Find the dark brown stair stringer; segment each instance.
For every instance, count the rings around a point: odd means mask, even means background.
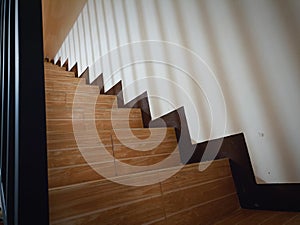
[[[209,142],[211,149],[214,145],[221,149],[215,159],[229,158],[231,163],[232,172],[241,206],[246,209],[274,210],[279,211],[300,211],[300,194],[296,194],[300,192],[300,184],[256,184],[255,177],[250,158],[245,138],[243,133],[231,135],[223,138],[215,139],[196,144],[192,144],[185,116],[184,107],[180,107],[180,108],[169,113],[156,120],[151,120],[149,123],[149,127],[157,127],[166,126],[175,128],[181,159],[183,164],[197,163],[202,161],[202,157]],[[142,111],[147,112],[149,108],[147,97],[143,97],[141,100],[139,95],[137,98],[132,100],[132,102],[138,102],[138,105],[143,106]],[[121,84],[121,80],[117,85],[116,90],[120,90]],[[209,160],[214,160],[214,158],[210,158]],[[118,92],[116,91],[109,90],[112,92]]]
[[[216,158],[229,158],[231,163],[231,167],[240,203],[243,208],[250,209],[272,210],[295,211],[300,211],[300,195],[298,194],[300,190],[300,184],[257,184],[255,178],[245,138],[243,133],[228,136],[223,138],[211,140],[192,145],[188,128],[187,126],[184,108],[182,107],[167,114],[157,120],[151,120],[150,110],[147,92],[145,92],[131,101],[125,104],[124,103],[122,92],[122,82],[120,81],[109,90],[104,93],[103,73],[92,82],[92,85],[99,86],[100,93],[104,94],[112,94],[117,95],[118,103],[119,107],[141,108],[145,128],[146,127],[160,127],[161,125],[166,126],[161,122],[161,118],[167,126],[174,127],[175,129],[182,161],[188,164],[193,163],[201,162],[202,157],[208,143],[218,145],[222,143],[218,154]],[[77,71],[75,63],[73,70]],[[88,77],[88,67],[85,73]],[[275,198],[277,201],[273,202]]]

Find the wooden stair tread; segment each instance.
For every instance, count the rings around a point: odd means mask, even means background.
[[[81,89],[85,90],[89,88],[89,89],[94,90],[92,91],[98,90],[97,94],[99,94],[99,87],[97,86],[89,85],[85,84],[85,82],[75,80],[71,82],[59,82],[53,81],[49,82],[45,82],[45,87],[46,91],[49,90],[56,90],[56,91],[60,90],[67,91],[65,90],[72,91],[81,91]]]
[[[50,143],[60,142],[66,140],[67,142],[70,140],[74,140],[75,142],[75,136],[73,132],[59,132],[55,133],[47,133],[47,142]],[[109,130],[98,130],[97,133],[100,137],[106,139],[104,140],[110,139],[111,141],[111,131]],[[76,134],[77,137],[83,137],[88,139],[94,135],[94,132],[90,131],[92,132],[88,132]]]
[[[153,197],[134,201],[131,204],[119,205],[113,208],[102,211],[95,211],[88,213],[83,216],[78,218],[74,217],[70,219],[57,221],[55,224],[67,225],[82,224],[80,225],[93,224],[107,224],[116,225],[114,224],[132,225],[149,224],[153,221],[162,220],[164,219],[163,208],[162,202],[160,197]]]
[[[172,154],[169,153],[165,154],[159,154],[147,156],[138,157],[122,159],[116,159],[115,164],[116,168],[116,172],[118,176],[126,175],[130,174],[134,174],[147,171],[159,170],[161,169],[168,168],[181,165],[181,162],[179,152]]]
[[[114,150],[114,156],[118,159],[127,159],[146,156],[151,156],[163,154],[168,155],[174,151],[178,151],[178,146],[176,141],[171,141],[163,140],[162,142],[154,143],[156,142],[148,143],[139,143],[131,144],[130,146],[120,145],[115,145],[113,142]]]
[[[171,215],[167,217],[163,224],[170,225],[178,225],[197,224],[201,224],[205,225],[211,223],[211,221],[215,221],[231,212],[236,210],[239,206],[238,199],[235,194],[231,194],[218,199],[197,205],[178,212]]]
[[[167,141],[177,141],[175,131],[175,129],[171,127],[166,128],[162,127],[164,128],[141,128],[129,129],[115,129],[112,133],[112,139],[115,145],[117,145],[121,144],[120,139],[123,140],[126,138],[126,143],[132,143],[137,141],[136,138],[140,141],[151,142],[164,140]],[[133,135],[128,135],[128,134],[132,134]]]
[[[52,84],[57,84],[68,85],[73,84],[71,85],[77,84],[81,84],[86,85],[85,78],[79,79],[81,78],[74,78],[76,77],[72,78],[60,77],[55,77],[55,79],[48,79],[46,76],[45,80],[45,84],[47,85]]]
[[[106,119],[84,120],[80,120],[76,121],[76,126],[77,128],[82,130],[85,132],[93,131],[95,128],[95,122],[96,124],[96,128],[99,130],[110,130],[114,128],[128,128],[128,126],[132,128],[139,128],[143,127],[143,123],[141,118],[131,118],[133,119],[126,120],[122,119],[113,121]],[[49,132],[53,134],[58,133],[68,133],[73,131],[73,123],[72,119],[58,119],[54,120],[48,119],[46,121],[47,128],[47,132]]]
[[[87,164],[87,163],[55,168],[48,169],[48,177],[49,189],[53,188],[75,184],[98,180],[107,179],[107,177],[113,177],[117,175],[114,169],[114,161],[103,161],[101,162],[91,163]],[[101,172],[106,174],[106,179],[98,173],[97,174],[97,170],[101,171]]]
[[[91,101],[82,102],[78,102],[76,103],[81,104],[82,107],[90,107],[90,105],[94,106],[97,109],[116,109],[117,107],[117,102],[113,101],[102,101],[101,99],[93,102]],[[63,108],[63,107],[67,108],[71,108],[73,107],[73,103],[71,99],[70,100],[62,99],[60,102],[57,98],[57,101],[47,101],[46,104],[46,109],[49,108],[49,109],[56,108]],[[86,99],[88,99],[87,96]]]
[[[87,93],[91,94],[95,94],[95,95],[99,94],[99,89],[97,86],[81,85],[66,85],[68,86],[61,85],[60,88],[55,87],[46,85],[45,90],[46,94],[49,93],[53,92],[55,93],[58,91],[64,92],[72,94]]]
[[[129,172],[128,170],[123,168],[121,164],[124,163],[131,165],[140,166],[149,166],[157,163],[169,157],[170,157],[171,153],[175,153],[166,165],[171,166],[180,165],[180,157],[177,144],[177,141],[174,128],[140,128],[138,129],[114,129],[112,132],[112,142],[114,154],[114,157],[120,161],[120,163],[117,163],[117,169],[118,173],[122,174],[125,172]],[[138,168],[134,168],[132,172],[138,172],[144,169]],[[132,136],[128,136],[130,132],[132,132]],[[160,166],[158,164],[158,169]]]
[[[44,64],[46,66],[53,66],[61,68],[64,68],[56,64],[54,64],[51,62],[49,62],[45,61]]]
[[[51,68],[44,68],[44,71],[45,77],[49,77],[58,75],[62,77],[64,77],[75,78],[75,73],[70,71],[67,71],[63,69]]]
[[[75,100],[77,104],[86,105],[92,105],[96,104],[97,107],[110,109],[113,108],[117,108],[117,103],[116,96],[108,95],[100,95],[93,93],[86,93],[82,92],[76,93],[76,99],[75,98],[74,100],[75,93],[71,93],[63,90],[64,91],[59,91],[53,92],[50,91],[46,92],[46,107],[50,107],[58,105],[61,106],[65,104],[70,107],[74,104]]]
[[[52,77],[45,77],[44,82],[45,80],[45,85],[57,85],[55,84],[62,85],[67,85],[71,84],[76,85],[88,85],[85,78],[68,77],[64,77],[56,75]]]
[[[48,189],[51,191],[58,191],[66,189],[68,190],[74,187],[76,188],[81,187],[93,185],[95,183],[109,182],[113,181],[116,183],[125,183],[119,181],[126,180],[130,180],[134,181],[136,180],[139,182],[144,180],[146,184],[148,179],[153,179],[156,181],[161,183],[161,190],[165,193],[169,193],[173,192],[177,190],[181,190],[185,187],[193,187],[199,185],[199,183],[207,183],[225,178],[231,177],[231,173],[224,172],[224,168],[229,165],[229,159],[225,158],[206,162],[201,162],[200,165],[208,165],[207,170],[200,172],[199,169],[199,163],[195,163],[186,165],[177,165],[171,166],[164,168],[159,168],[154,170],[137,172],[137,173],[117,175],[112,177],[108,180],[95,180],[91,182],[83,182],[72,185],[67,185]],[[189,177],[190,182],[185,181],[187,180],[182,180],[182,177],[185,177],[186,173],[191,170],[195,171]],[[218,170],[219,172],[217,175],[211,174]],[[131,183],[135,185],[135,182]]]
[[[238,210],[225,216],[224,218],[214,223],[214,225],[223,225],[242,224],[246,224],[244,225],[251,224],[269,225],[280,224],[287,224],[294,225],[299,224],[300,218],[300,213],[298,212],[288,212],[272,211],[256,210],[242,209],[238,209]],[[295,223],[296,220],[299,223]]]
[[[188,184],[182,183],[184,188],[191,191],[184,192],[182,188],[173,189],[171,193],[166,189],[160,187],[165,184],[163,179],[167,171],[177,169],[180,167],[173,167],[147,172],[115,177],[111,178],[114,182],[106,180],[100,180],[62,187],[53,188],[49,190],[50,202],[50,206],[53,204],[51,216],[54,221],[65,218],[64,223],[69,216],[71,222],[73,216],[82,215],[84,221],[86,218],[86,214],[99,215],[98,212],[103,212],[116,209],[120,206],[127,206],[134,205],[137,200],[142,201],[158,197],[163,203],[164,207],[167,207],[167,213],[168,220],[174,222],[174,218],[176,218],[177,214],[181,214],[181,210],[182,206],[171,203],[185,199],[185,206],[189,207],[202,206],[209,202],[208,197],[213,195],[217,202],[227,198],[232,202],[231,206],[224,210],[228,210],[236,207],[237,201],[236,196],[230,194],[234,191],[233,182],[231,176],[221,176],[222,179],[208,178],[198,180],[198,183]],[[128,186],[116,183],[129,183],[134,184],[141,179],[146,182],[152,179],[157,181],[155,184],[143,186]],[[216,162],[212,162],[211,167],[218,167],[219,164],[224,164],[226,160],[219,160]],[[198,164],[190,166],[185,166],[182,168],[197,168]],[[212,188],[208,196],[206,187]],[[177,211],[176,207],[180,207],[178,213],[174,214],[173,211]],[[207,195],[206,199],[201,199],[201,195]],[[200,191],[199,193],[194,191],[198,187]],[[94,204],[89,204],[91,200]],[[163,208],[159,210],[163,213]],[[197,197],[193,198],[194,193]],[[213,190],[219,190],[214,193]],[[192,202],[188,201],[192,198]],[[206,173],[201,176],[206,176]],[[160,178],[162,180],[159,184]]]
[[[225,177],[231,176],[231,172],[229,163],[228,159],[221,159],[217,160],[193,164],[186,165],[175,175],[166,180],[162,182],[162,188],[164,192],[169,192],[183,187],[189,185],[191,186],[200,182],[206,182],[210,180],[219,179]],[[169,176],[169,174],[174,174],[178,169],[178,167],[173,167],[163,170],[162,169],[163,176]],[[199,172],[199,166],[203,167],[207,167],[203,172]]]
[[[58,82],[67,83],[68,80],[73,81],[78,80],[82,80],[82,83],[86,83],[86,78],[79,78],[74,76],[76,75],[72,72],[70,72],[64,73],[67,71],[63,71],[62,73],[57,72],[59,73],[53,72],[53,71],[49,73],[50,72],[45,71],[45,74],[44,79],[45,83],[48,82],[52,82],[56,81]]]
[[[159,184],[155,184],[146,186],[139,187],[122,185],[106,180],[100,180],[95,182],[88,182],[83,184],[70,186],[65,188],[50,189],[49,194],[50,206],[55,203],[50,211],[50,217],[55,220],[80,214],[92,212],[96,210],[100,210],[103,211],[118,207],[118,206],[139,200],[152,198],[160,195],[160,189]],[[123,178],[123,182],[135,182],[133,177]]]
[[[66,71],[66,67],[61,67],[57,65],[51,64],[44,64],[44,69],[51,69],[61,71],[59,70]]]
[[[112,147],[108,145],[104,147],[94,146],[96,147],[87,147],[81,150],[84,151],[84,157],[82,153],[78,148],[65,149],[63,150],[56,150],[48,151],[48,168],[50,169],[55,168],[59,168],[69,166],[74,166],[84,164],[86,164],[88,160],[89,163],[96,163],[101,162],[110,161],[110,158],[106,156],[108,155],[106,154],[110,154],[111,157],[113,157]]]
[[[90,136],[84,137],[85,136],[77,137],[78,140],[76,140],[76,137],[75,137],[71,139],[60,139],[53,141],[54,140],[49,140],[47,144],[48,151],[54,151],[71,149],[78,148],[78,144],[77,141],[81,141],[80,146],[81,147],[97,147],[101,148],[112,144],[110,135],[108,136],[98,134],[98,136],[92,137],[94,136]]]
[[[120,109],[112,108],[114,109],[107,109],[95,107],[91,106],[92,107],[86,107],[86,105],[79,105],[79,103],[77,107],[73,105],[73,106],[67,105],[69,106],[61,105],[56,105],[52,107],[47,107],[46,110],[46,115],[47,119],[80,119],[113,120],[111,121],[118,120],[125,120],[140,119],[142,118],[141,111],[140,109],[128,109],[124,108]]]

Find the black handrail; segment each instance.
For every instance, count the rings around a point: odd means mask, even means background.
[[[0,60],[0,139],[0,192],[2,209],[5,225],[32,225],[36,224],[41,225],[49,225],[48,200],[47,165],[46,138],[45,100],[44,87],[43,58],[42,23],[41,10],[41,0],[35,0],[27,1],[21,0],[1,0],[0,12],[0,45],[1,49]]]

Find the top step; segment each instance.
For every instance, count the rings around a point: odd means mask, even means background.
[[[45,62],[44,64],[44,68],[47,69],[55,70],[62,71],[66,71],[66,68],[65,67],[61,67],[57,65],[55,65],[51,63]]]
[[[45,68],[45,78],[48,79],[52,79],[50,78],[56,79],[60,77],[75,78],[75,74],[74,72],[70,72],[65,70],[51,69]]]

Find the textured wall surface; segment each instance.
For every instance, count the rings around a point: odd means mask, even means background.
[[[103,72],[106,91],[119,81],[123,81],[125,103],[147,90],[148,92],[152,117],[157,118],[178,107],[184,106],[192,139],[196,142],[240,132],[245,133],[255,174],[258,182],[300,182],[300,176],[300,144],[298,132],[300,128],[300,49],[299,45],[300,35],[300,1],[294,0],[238,1],[228,0],[224,1],[210,0],[205,1],[193,0],[182,1],[178,0],[89,0],[85,6],[55,58],[63,63],[68,59],[69,68],[78,63],[79,74],[89,67],[91,82]]]

